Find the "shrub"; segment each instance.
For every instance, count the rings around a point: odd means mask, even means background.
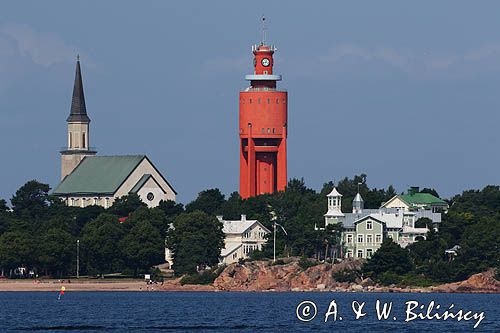
[[[190,284],[196,284],[205,285],[213,283],[216,278],[220,275],[225,268],[225,265],[221,265],[211,270],[205,270],[201,272],[193,274],[186,275],[182,277],[180,281],[181,285]]]
[[[359,270],[355,270],[343,269],[332,273],[332,277],[333,277],[335,281],[343,283],[344,282],[353,283],[358,279],[361,277],[361,271]]]
[[[394,284],[394,285],[398,284],[402,281],[402,277],[399,275],[395,273],[391,272],[385,272],[378,275],[375,280],[381,284],[384,285],[390,285]]]
[[[281,259],[279,259],[275,261],[271,264],[274,265],[283,265],[286,263]]]
[[[305,257],[303,257],[299,260],[298,264],[299,266],[302,270],[306,270],[311,267],[315,266],[319,264],[317,261],[309,259]]]

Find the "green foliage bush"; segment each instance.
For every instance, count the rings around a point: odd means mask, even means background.
[[[273,267],[275,265],[285,265],[285,263],[282,259],[278,259],[272,263]]]
[[[210,270],[205,270],[198,273],[190,274],[183,276],[180,281],[181,285],[190,284],[207,285],[213,283],[216,278],[220,275],[225,268],[225,265],[222,265]]]
[[[347,282],[348,283],[353,283],[361,277],[361,271],[359,270],[353,270],[343,269],[332,273],[332,277],[333,277],[335,281],[343,283]]]
[[[305,257],[301,257],[301,258],[298,263],[299,267],[303,270],[306,270],[311,267],[317,266],[317,265],[321,263],[315,260],[309,259]]]

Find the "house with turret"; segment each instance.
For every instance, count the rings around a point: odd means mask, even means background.
[[[359,191],[354,198],[352,205],[352,212],[342,212],[342,194],[335,188],[327,195],[328,205],[328,210],[325,216],[325,227],[330,224],[341,224],[343,229],[341,238],[343,251],[342,257],[370,258],[378,250],[385,239],[390,238],[395,242],[404,247],[421,239],[426,239],[429,228],[417,228],[414,223],[421,218],[426,218],[432,221],[433,228],[437,229],[441,221],[441,211],[447,209],[447,203],[431,194],[423,193],[415,193],[416,188],[412,188],[407,195],[396,195],[377,209],[365,209],[363,199]]]

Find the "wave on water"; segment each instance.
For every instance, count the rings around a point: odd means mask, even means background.
[[[167,331],[192,330],[207,330],[211,331],[232,330],[264,329],[274,328],[270,326],[262,326],[239,324],[237,325],[223,325],[225,326],[217,325],[172,325],[150,326],[141,326],[119,327],[111,327],[92,325],[70,325],[48,326],[43,326],[23,327],[15,328],[15,330],[26,331],[78,331],[101,330],[144,330]]]
[[[88,325],[62,325],[58,326],[41,326],[25,327],[15,328],[15,330],[28,331],[57,331],[55,330],[64,331],[74,331],[97,330],[101,330],[106,329],[108,328],[104,326]]]

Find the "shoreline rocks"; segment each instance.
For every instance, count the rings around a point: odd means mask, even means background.
[[[500,282],[495,279],[493,270],[473,275],[464,281],[429,287],[414,287],[380,286],[375,284],[370,278],[358,279],[354,282],[339,282],[334,279],[333,274],[344,270],[357,270],[361,268],[362,262],[354,259],[348,259],[336,264],[322,263],[304,270],[299,266],[297,258],[291,259],[282,264],[273,265],[271,261],[260,261],[246,262],[242,264],[235,263],[228,266],[213,283],[213,289],[220,291],[314,291],[323,292],[327,291],[348,292],[433,292],[458,293],[462,292],[471,293],[500,293]]]

